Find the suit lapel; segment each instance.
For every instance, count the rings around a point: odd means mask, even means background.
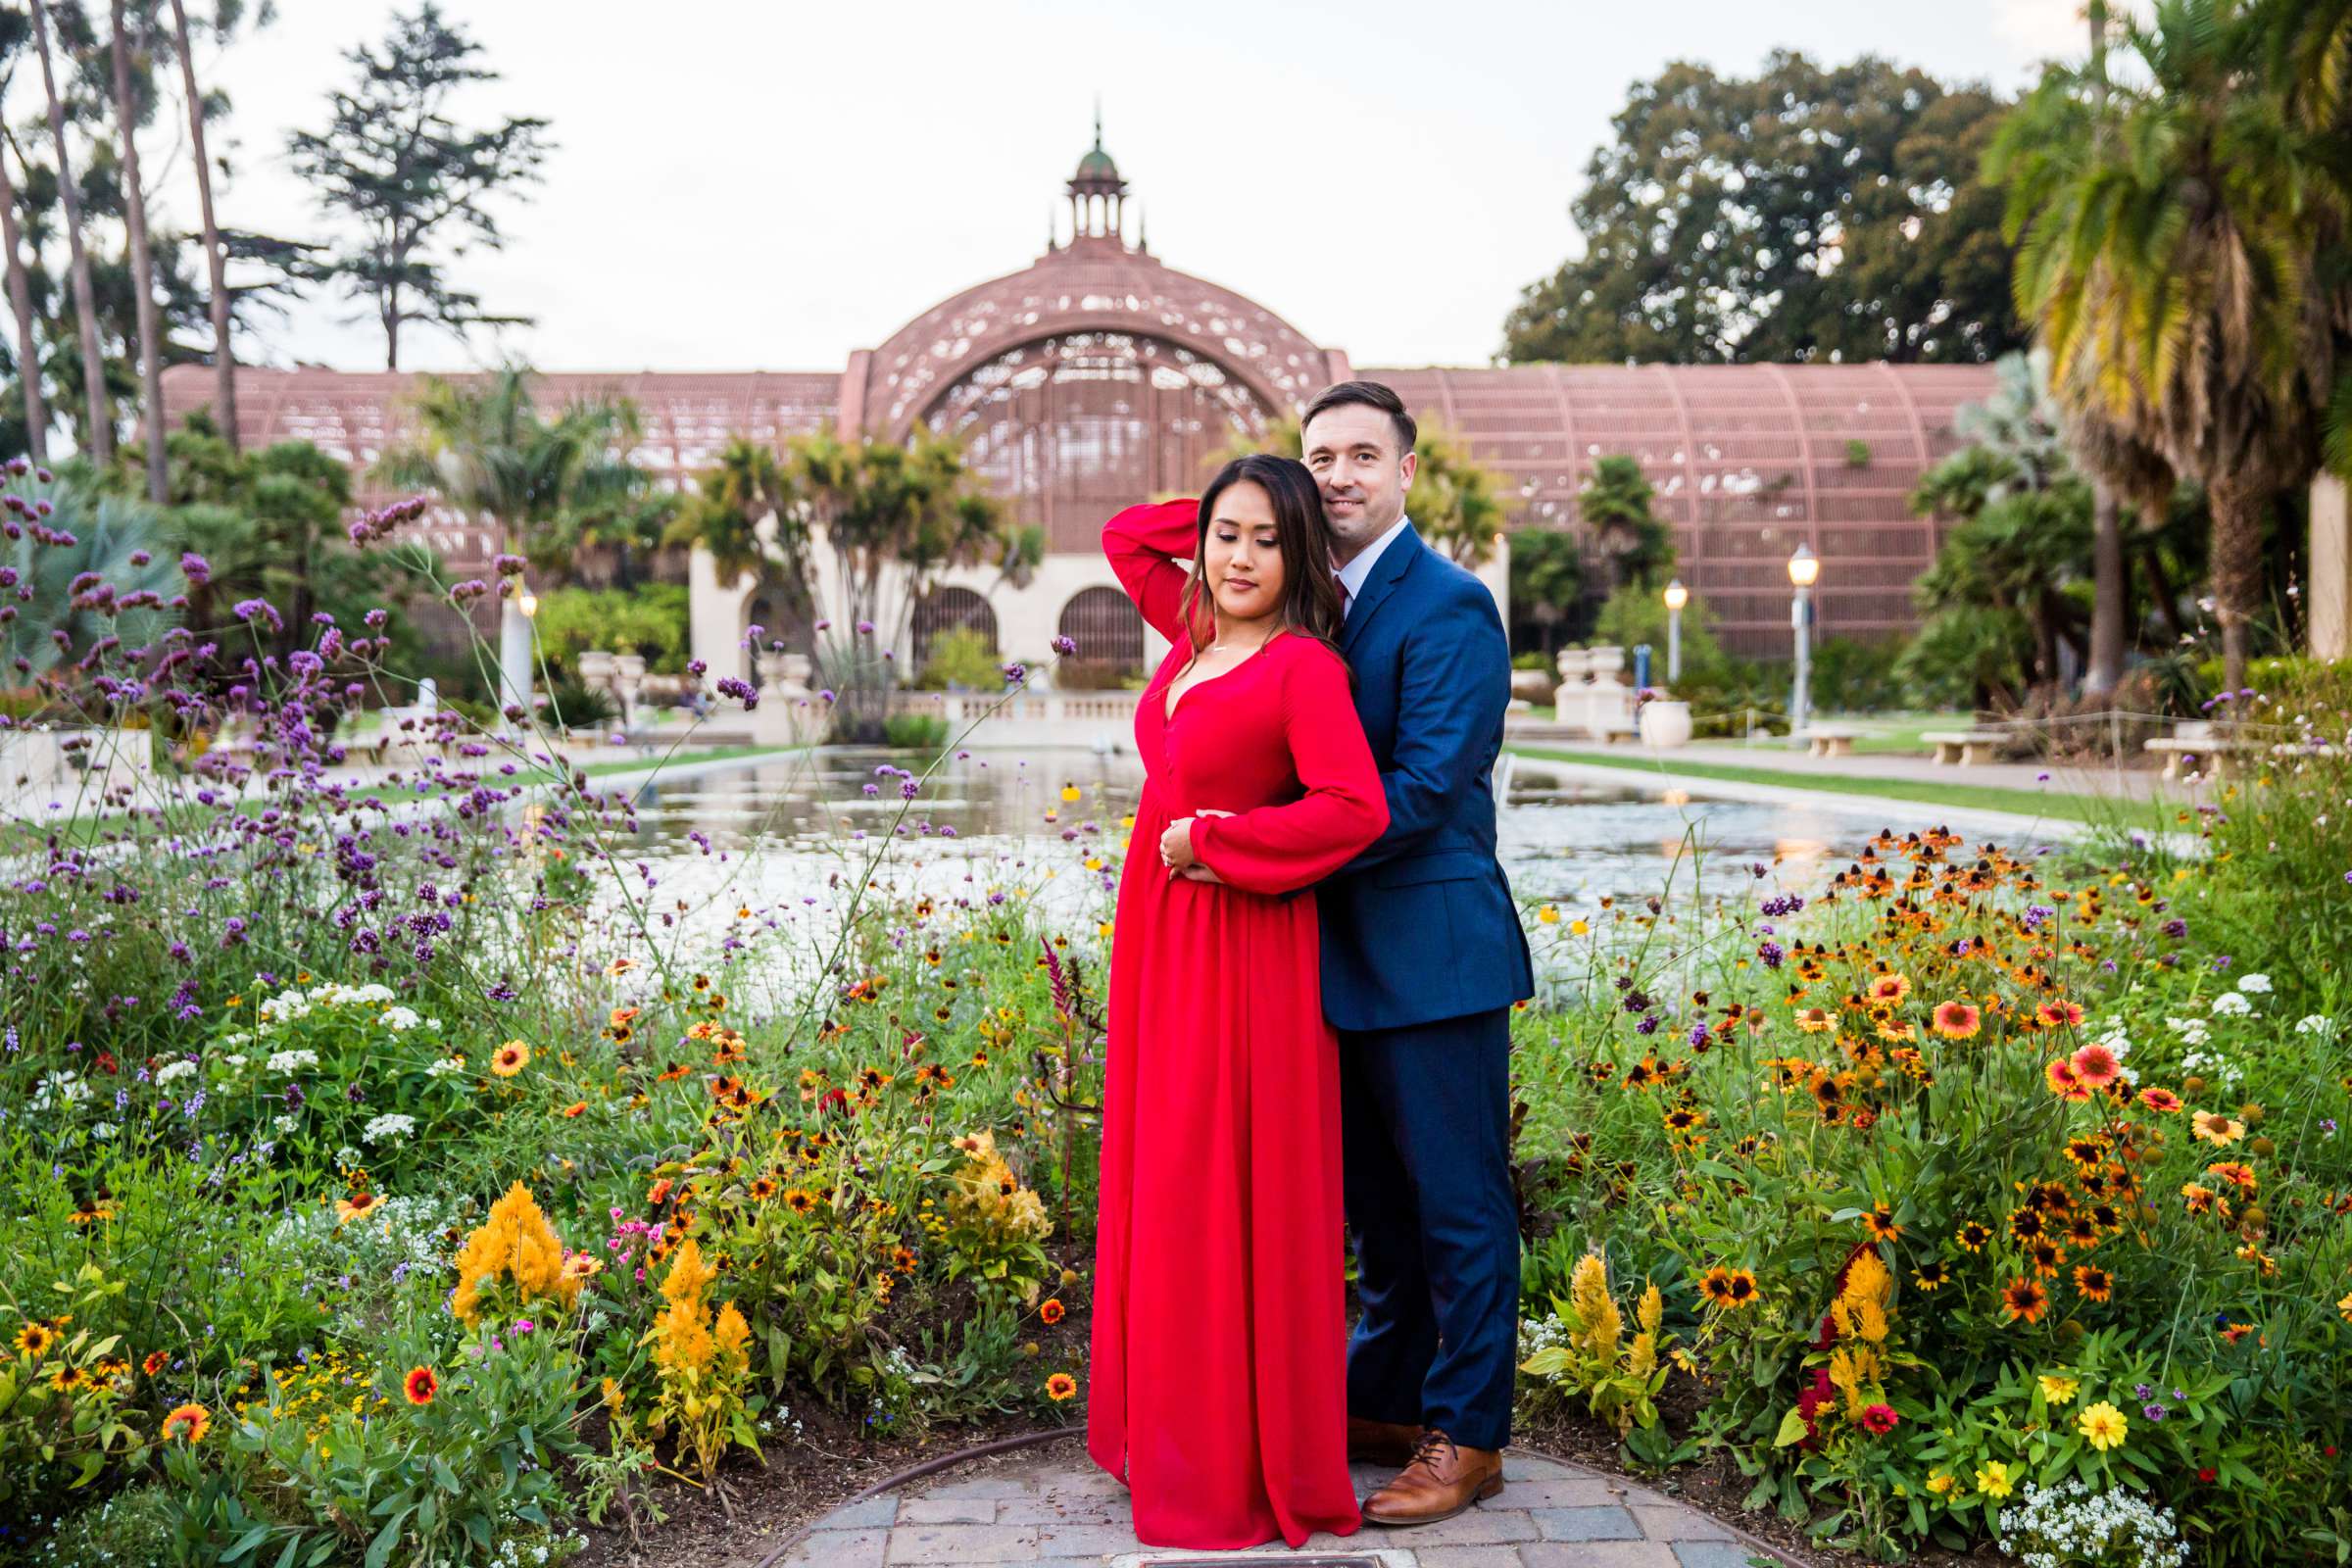
[[[1403,522],[1400,536],[1390,541],[1376,564],[1360,594],[1349,609],[1342,627],[1341,646],[1343,653],[1349,651],[1373,615],[1426,550],[1414,526],[1409,521]]]

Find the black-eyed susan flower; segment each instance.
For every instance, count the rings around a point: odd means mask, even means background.
[[[2079,1264],[2074,1271],[2074,1280],[2078,1293],[2090,1301],[2104,1303],[2112,1298],[2112,1281],[2107,1271],[2094,1265]]]
[[[1951,1276],[1947,1265],[1939,1260],[1931,1260],[1921,1264],[1915,1272],[1914,1279],[1915,1286],[1924,1293],[1933,1294],[1950,1281]]]
[[[2010,1280],[2002,1289],[2002,1304],[2005,1321],[2022,1321],[2029,1324],[2036,1323],[2049,1307],[2049,1297],[2045,1288],[2035,1279],[2022,1277]]]
[[[1978,1253],[1992,1240],[1993,1234],[1990,1228],[1981,1222],[1971,1220],[1962,1224],[1955,1234],[1956,1243],[1967,1252]]]
[[[38,1321],[28,1321],[19,1329],[14,1342],[20,1353],[36,1362],[43,1358],[58,1341],[59,1335],[47,1325]]]
[[[814,1194],[805,1189],[794,1188],[786,1191],[783,1196],[783,1202],[797,1214],[806,1215],[812,1213],[819,1204]]]
[[[1885,1204],[1880,1204],[1862,1217],[1865,1225],[1875,1240],[1886,1243],[1898,1241],[1904,1233],[1904,1228],[1894,1220],[1890,1208]]]

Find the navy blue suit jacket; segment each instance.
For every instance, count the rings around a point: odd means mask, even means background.
[[[1316,888],[1320,915],[1322,1002],[1330,1022],[1347,1031],[1396,1028],[1498,1008],[1533,996],[1529,947],[1498,860],[1491,771],[1501,747],[1510,677],[1507,638],[1492,593],[1476,576],[1427,547],[1409,521],[1382,553],[1344,621],[1340,645],[1355,676],[1357,710],[1386,792],[1391,823],[1379,840]]]

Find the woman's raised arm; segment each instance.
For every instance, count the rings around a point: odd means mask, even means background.
[[[1199,503],[1194,498],[1130,507],[1117,514],[1102,527],[1102,547],[1116,576],[1146,622],[1172,643],[1184,642],[1182,600],[1199,538]],[[1204,633],[1207,627],[1204,606],[1198,615]]]

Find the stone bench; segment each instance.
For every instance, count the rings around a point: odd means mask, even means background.
[[[2215,778],[2229,776],[2233,758],[2254,750],[2252,743],[2210,735],[2176,736],[2151,738],[2142,743],[2147,753],[2164,757],[2163,777],[2169,780],[2180,778],[2185,760],[2209,759],[2213,764],[2210,770]]]
[[[1936,764],[1972,766],[1993,761],[1995,748],[2007,738],[2006,732],[1996,729],[1973,728],[1966,730],[1929,731],[1922,734],[1922,740],[1934,748],[1933,760]]]
[[[1809,726],[1804,733],[1807,741],[1808,755],[1815,758],[1833,758],[1852,755],[1852,743],[1865,732],[1858,727],[1830,725],[1826,726]]]

